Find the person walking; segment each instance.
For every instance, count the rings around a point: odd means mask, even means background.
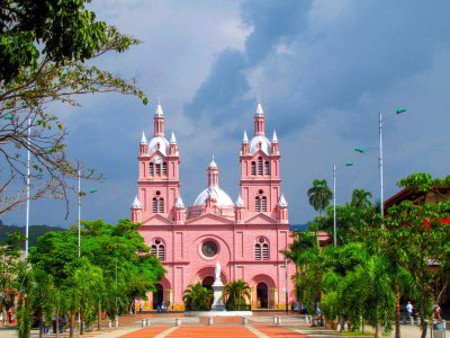
[[[407,319],[410,320],[411,320],[412,317],[413,319],[413,304],[412,306],[411,302],[407,302],[406,309],[407,315]]]

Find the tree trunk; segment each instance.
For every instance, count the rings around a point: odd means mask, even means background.
[[[376,338],[380,338],[382,337],[381,334],[381,329],[379,324],[376,324],[375,327],[375,333],[374,337]]]
[[[44,321],[44,317],[45,316],[41,315],[38,317],[40,318],[39,325],[39,338],[42,338],[43,336],[43,329]]]
[[[98,315],[97,326],[97,330],[100,331],[101,329],[101,321],[102,311],[101,304],[99,301],[98,308]]]
[[[80,320],[79,324],[80,328],[79,330],[81,336],[82,335],[84,334],[84,328],[83,313],[80,308],[79,312],[80,310],[80,314],[79,316]]]
[[[59,334],[59,329],[58,325],[59,321],[59,307],[56,307],[56,311],[55,315],[56,319],[56,333],[55,338],[58,338]],[[52,327],[53,329],[53,324]]]
[[[427,320],[426,322],[425,318],[421,317],[421,338],[426,338],[427,330]]]
[[[69,324],[70,322],[69,329],[69,337],[73,337],[74,335],[74,328],[75,316],[71,311],[70,315]]]
[[[397,282],[395,286],[396,307],[395,318],[395,338],[401,338],[400,316],[400,288],[398,282]]]

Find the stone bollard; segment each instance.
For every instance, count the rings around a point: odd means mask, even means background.
[[[310,323],[310,319],[309,315],[305,315],[305,320],[308,325]]]
[[[146,321],[146,326],[150,326],[151,325],[151,321],[150,318],[147,318]]]
[[[176,318],[175,321],[175,326],[177,327],[181,326],[181,318]]]
[[[115,318],[115,327],[118,328],[119,326],[119,320],[117,315]]]
[[[145,327],[146,325],[146,319],[142,319],[141,326],[141,327]]]
[[[277,324],[280,325],[282,324],[282,317],[278,316],[277,319]]]
[[[214,317],[210,316],[209,318],[208,316],[208,325],[210,326],[214,324]]]
[[[277,316],[273,316],[273,324],[277,324]]]
[[[414,325],[414,319],[411,315],[410,320],[409,324],[411,325]]]
[[[244,317],[242,317],[242,325],[248,325],[248,318]]]
[[[112,328],[112,322],[109,318],[108,323],[108,328]]]

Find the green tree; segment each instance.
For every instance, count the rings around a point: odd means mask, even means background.
[[[353,207],[358,208],[368,208],[374,205],[372,203],[369,199],[373,196],[372,195],[371,193],[363,189],[354,189],[352,193],[352,197],[350,205]]]
[[[100,21],[96,21],[94,13],[85,9],[88,0],[53,0],[32,1],[4,0],[0,5],[0,143],[8,146],[2,146],[1,155],[4,163],[2,179],[0,183],[0,215],[26,202],[27,196],[24,190],[18,194],[6,193],[17,181],[24,183],[27,176],[27,161],[26,150],[31,151],[31,176],[33,184],[31,199],[46,197],[66,198],[67,190],[72,187],[67,180],[76,176],[81,165],[72,161],[66,152],[65,139],[67,132],[64,126],[53,111],[62,105],[79,106],[78,95],[111,92],[136,96],[147,104],[147,98],[134,82],[128,82],[95,66],[83,63],[110,52],[122,52],[140,41],[128,36],[120,34],[116,28]],[[82,170],[81,175],[85,178],[97,177],[89,170]]]
[[[186,311],[205,311],[210,310],[212,301],[212,290],[205,287],[200,283],[195,284],[190,284],[183,294],[183,299]]]
[[[227,310],[235,311],[242,310],[248,310],[249,306],[247,303],[250,299],[251,295],[251,289],[249,285],[243,280],[239,279],[240,280],[232,281],[225,285],[223,292],[224,298],[226,299],[225,304]]]
[[[154,290],[154,286],[163,276],[165,271],[157,258],[151,254],[149,247],[145,245],[144,240],[137,230],[140,225],[124,219],[119,221],[117,225],[112,225],[100,220],[90,222],[84,221],[81,236],[81,258],[78,258],[77,237],[77,228],[59,232],[49,232],[39,238],[35,247],[30,248],[30,258],[33,268],[43,270],[53,278],[54,284],[58,291],[54,300],[54,307],[60,316],[69,313],[70,319],[71,334],[73,334],[75,319],[79,312],[84,322],[90,324],[97,320],[103,311],[107,311],[112,318],[119,314],[127,311],[136,298],[146,299],[146,294]]]
[[[315,179],[313,182],[313,186],[308,190],[307,194],[309,198],[309,202],[312,207],[321,214],[325,209],[329,205],[333,195],[327,184],[326,180]]]

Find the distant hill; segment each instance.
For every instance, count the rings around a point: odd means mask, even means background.
[[[52,231],[62,231],[66,230],[66,229],[44,225],[31,225],[29,228],[29,246],[35,245],[37,238],[47,232]],[[0,224],[0,241],[4,241],[8,238],[7,233],[18,232],[25,234],[25,226],[9,226]]]
[[[289,230],[292,231],[306,231],[308,228],[308,224],[292,224],[291,226],[290,224]]]

